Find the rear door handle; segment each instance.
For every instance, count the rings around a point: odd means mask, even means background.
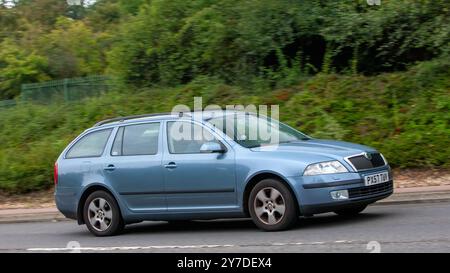
[[[171,162],[163,166],[166,168],[171,169],[178,167],[177,166],[175,163],[176,162]]]
[[[104,168],[104,170],[109,171],[113,171],[117,168],[112,164],[108,165],[108,166]]]

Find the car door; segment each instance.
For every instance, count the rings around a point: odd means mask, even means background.
[[[217,136],[207,128],[200,124],[189,121],[167,121],[165,129],[164,147],[165,151],[163,157],[165,189],[167,200],[168,210],[173,212],[194,211],[199,210],[203,212],[209,210],[215,211],[228,210],[237,207],[234,152],[232,148],[226,144],[223,140],[219,140]],[[215,153],[200,153],[200,147],[207,142],[217,142],[225,148],[227,152]],[[180,136],[180,128],[184,126],[184,136]],[[198,138],[199,134],[206,136],[200,139]]]
[[[167,207],[164,192],[164,181],[161,163],[162,159],[161,122],[153,122],[151,123],[143,123],[123,126],[118,128],[111,150],[107,158],[105,159],[104,170],[105,175],[110,183],[126,203],[130,210],[136,212],[159,212],[166,211]]]

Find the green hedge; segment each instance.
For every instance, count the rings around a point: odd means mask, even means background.
[[[193,108],[193,96],[203,96],[203,105],[215,103],[223,106],[231,104],[280,104],[280,119],[314,137],[339,139],[371,145],[383,152],[393,167],[425,167],[436,166],[448,168],[450,155],[450,98],[449,63],[442,61],[433,61],[418,65],[405,72],[383,74],[370,77],[356,75],[352,76],[329,74],[320,74],[310,78],[299,79],[299,83],[283,88],[271,89],[263,82],[257,82],[248,88],[227,85],[218,80],[207,78],[199,78],[187,85],[171,88],[157,88],[129,91],[113,92],[101,97],[87,99],[78,103],[49,105],[21,104],[15,107],[0,110],[0,190],[11,192],[25,192],[47,188],[52,185],[52,170],[54,161],[63,148],[82,131],[101,119],[123,115],[168,111],[176,104],[186,104]]]

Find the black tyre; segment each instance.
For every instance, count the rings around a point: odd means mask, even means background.
[[[86,225],[90,232],[97,236],[111,236],[120,233],[124,227],[124,223],[120,211],[119,207],[114,197],[110,194],[104,191],[95,191],[88,196],[84,205],[83,213],[84,221]]]
[[[361,206],[357,206],[340,210],[333,211],[338,215],[343,216],[354,216],[362,212],[367,206],[368,205],[359,205]]]
[[[261,229],[267,231],[276,231],[288,229],[297,222],[298,218],[296,201],[289,189],[281,182],[275,179],[265,179],[256,184],[252,190],[249,197],[248,204],[250,215],[254,223]]]

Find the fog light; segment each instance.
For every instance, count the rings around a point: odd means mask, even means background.
[[[348,191],[346,190],[341,190],[337,191],[333,191],[330,193],[332,198],[332,199],[337,200],[342,200],[347,199],[349,198],[348,193]]]

